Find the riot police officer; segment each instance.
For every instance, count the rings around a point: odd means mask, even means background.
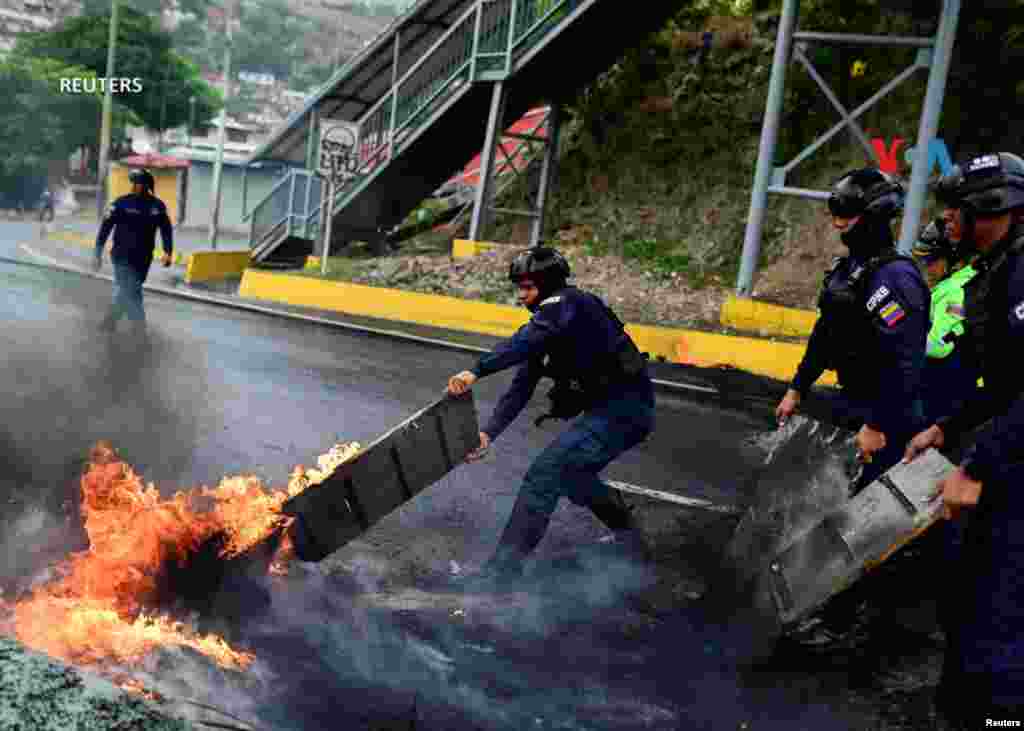
[[[538,456],[528,469],[496,551],[477,577],[486,583],[506,581],[521,577],[523,561],[542,539],[560,496],[590,509],[613,533],[629,554],[643,556],[645,545],[621,496],[598,478],[598,474],[614,459],[646,438],[652,432],[654,419],[653,384],[647,372],[645,355],[640,353],[621,322],[601,299],[566,283],[570,273],[569,264],[556,249],[541,246],[522,253],[511,263],[509,279],[517,284],[519,300],[533,315],[515,335],[478,360],[476,367],[451,377],[448,388],[451,394],[462,394],[480,378],[517,365],[517,373],[480,435],[481,445],[468,459],[477,460],[525,407],[542,376],[551,378],[555,385],[549,395],[553,406],[546,418],[577,419]]]
[[[952,449],[969,431],[991,419],[974,444],[967,448],[957,469],[938,484],[935,497],[943,499],[945,517],[955,519],[969,511],[959,574],[966,586],[956,588],[964,597],[959,613],[960,625],[948,646],[937,700],[941,711],[972,728],[985,726],[983,719],[1024,719],[1024,502],[1024,388],[1017,356],[1024,347],[1024,159],[1006,152],[974,158],[951,172],[942,186],[947,204],[959,210],[963,242],[980,252],[973,264],[978,274],[965,285],[965,349],[983,374],[985,398],[973,399],[964,408],[917,435],[907,447],[905,458],[908,462],[929,447]]]
[[[127,316],[137,334],[145,331],[145,315],[143,307],[143,285],[153,260],[156,232],[160,230],[164,253],[161,260],[165,268],[171,264],[173,248],[173,229],[164,203],[152,193],[156,182],[147,170],[132,170],[129,176],[133,192],[115,199],[109,207],[98,233],[95,246],[94,271],[101,269],[103,248],[112,230],[114,231],[114,243],[111,254],[114,271],[114,301],[109,313],[101,324],[101,329],[112,332],[121,316]]]
[[[863,422],[856,439],[864,468],[853,490],[857,491],[901,459],[906,442],[922,427],[923,414],[919,391],[929,325],[928,312],[930,297],[926,283],[912,258],[897,254],[890,221],[902,210],[904,188],[892,177],[870,167],[845,174],[834,186],[828,201],[834,225],[850,255],[838,258],[826,274],[818,305],[820,315],[813,328],[806,351],[789,389],[775,411],[779,422],[783,424],[798,407],[803,396],[826,369],[836,370],[841,390],[833,399],[833,407]]]
[[[911,254],[922,265],[931,290],[931,328],[928,335],[925,365],[922,378],[922,397],[927,425],[958,410],[968,401],[976,397],[977,372],[963,359],[962,348],[956,348],[954,343],[964,332],[964,285],[977,273],[968,263],[958,267],[958,248],[945,235],[946,224],[944,219],[938,219],[925,226]]]

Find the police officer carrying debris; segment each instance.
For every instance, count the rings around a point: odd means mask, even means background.
[[[858,491],[900,460],[906,443],[923,426],[923,413],[918,394],[929,326],[929,290],[913,259],[897,254],[890,221],[902,210],[904,191],[895,179],[875,169],[867,168],[846,173],[834,186],[827,203],[835,226],[850,255],[838,258],[826,275],[818,305],[820,314],[809,339],[807,349],[789,389],[775,411],[781,425],[794,413],[808,390],[826,369],[836,369],[841,389],[834,399],[833,407],[863,423],[855,439],[864,468],[852,491]]]
[[[173,231],[165,204],[153,194],[155,182],[151,174],[144,170],[133,170],[129,176],[133,192],[115,200],[110,206],[98,233],[95,246],[94,271],[101,269],[103,248],[110,234],[114,229],[114,243],[111,254],[114,271],[114,301],[110,311],[101,324],[101,329],[112,332],[120,318],[125,315],[131,321],[136,335],[145,332],[145,315],[143,307],[143,285],[152,262],[157,229],[161,234],[164,253],[160,262],[166,267],[172,263]]]
[[[926,225],[913,249],[913,255],[923,268],[931,290],[931,328],[928,335],[926,357],[922,380],[922,395],[927,425],[949,415],[977,396],[976,390],[977,372],[963,359],[962,348],[955,348],[955,340],[964,334],[964,286],[977,272],[968,264],[957,267],[959,257],[956,245],[945,236],[946,223],[942,218]]]
[[[983,375],[985,398],[974,399],[961,410],[917,435],[907,447],[905,459],[909,461],[928,448],[953,448],[971,429],[993,419],[963,456],[958,468],[938,484],[935,497],[943,500],[945,517],[955,519],[968,510],[961,575],[966,586],[956,588],[964,597],[960,610],[961,624],[948,646],[936,703],[946,715],[971,728],[984,728],[986,719],[1024,721],[1024,465],[1024,383],[1017,354],[1024,352],[1024,159],[1006,152],[977,157],[951,171],[940,188],[947,205],[959,209],[963,242],[980,252],[973,264],[978,274],[965,285],[965,354],[969,353]]]
[[[654,387],[646,369],[646,356],[640,353],[618,318],[599,297],[566,284],[571,271],[564,257],[553,248],[537,247],[521,253],[510,265],[509,279],[517,284],[519,301],[532,313],[532,319],[491,353],[481,357],[474,369],[451,376],[448,392],[461,395],[479,379],[516,365],[520,368],[480,436],[481,446],[466,459],[478,460],[527,404],[542,376],[551,378],[555,385],[549,394],[552,404],[551,412],[536,421],[537,426],[546,418],[577,419],[542,452],[528,469],[495,553],[474,580],[487,584],[508,582],[521,576],[524,560],[542,539],[560,497],[565,496],[578,505],[588,507],[614,534],[630,555],[643,557],[645,545],[621,496],[600,480],[598,474],[614,459],[646,438],[654,428]]]

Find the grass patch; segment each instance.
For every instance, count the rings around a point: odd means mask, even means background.
[[[320,265],[309,267],[292,272],[297,275],[337,281],[352,281],[357,277],[361,269],[359,263],[348,256],[333,256],[328,258],[328,263],[326,276],[322,274]]]

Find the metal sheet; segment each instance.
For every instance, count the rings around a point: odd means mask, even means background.
[[[813,528],[775,556],[767,568],[768,577],[759,584],[771,590],[774,606],[782,626],[792,625],[823,605],[833,596],[852,584],[938,520],[941,514],[941,501],[928,502],[939,479],[954,469],[953,464],[936,451],[930,450],[910,464],[898,464],[834,512],[826,516]]]
[[[464,460],[465,456],[479,445],[479,427],[473,396],[471,392],[459,397],[446,396],[410,417],[377,439],[350,461],[342,465],[323,483],[309,488],[283,505],[283,512],[295,517],[290,533],[298,558],[305,561],[319,561],[370,528],[388,514],[443,477]]]

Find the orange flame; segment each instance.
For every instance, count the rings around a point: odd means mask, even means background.
[[[164,500],[153,485],[145,486],[129,465],[123,462],[109,444],[102,441],[93,448],[89,465],[82,479],[82,514],[90,548],[71,555],[56,568],[57,578],[35,589],[28,598],[11,604],[0,598],[0,632],[15,636],[25,645],[77,665],[135,662],[160,646],[191,647],[226,668],[245,669],[255,660],[253,654],[234,649],[216,635],[199,636],[181,623],[154,613],[161,576],[171,564],[184,564],[210,537],[225,536],[221,556],[228,557],[243,553],[288,524],[289,518],[280,512],[284,501],[325,478],[338,466],[359,451],[358,443],[338,445],[319,459],[320,470],[306,470],[297,465],[286,490],[267,491],[256,477],[228,477],[216,488],[193,489]],[[271,573],[285,573],[292,553],[289,541],[283,540],[270,566]],[[201,498],[214,499],[213,509],[202,511],[198,506]]]

